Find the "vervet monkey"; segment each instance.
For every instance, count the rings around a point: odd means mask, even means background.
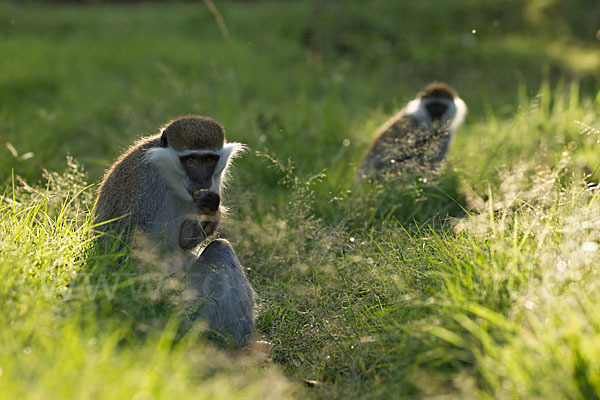
[[[367,151],[358,167],[358,178],[364,178],[372,175],[391,174],[401,174],[406,172],[430,174],[443,161],[456,129],[463,123],[467,110],[465,103],[449,85],[441,82],[433,82],[425,87],[418,95],[393,117],[380,127],[373,142]]]
[[[254,324],[253,315],[254,293],[230,244],[224,240],[217,240],[211,243],[198,255],[198,245],[216,230],[222,216],[221,195],[223,183],[230,161],[244,147],[238,143],[226,143],[223,127],[211,118],[198,116],[184,116],[171,121],[157,134],[140,140],[121,156],[107,172],[100,186],[95,211],[96,222],[101,232],[117,234],[129,242],[134,232],[145,234],[151,246],[167,260],[182,263],[181,268],[185,269],[185,292],[197,294],[201,304],[198,313],[207,319],[210,328],[233,335],[239,344],[245,344],[251,337]]]
[[[99,190],[95,213],[97,222],[110,221],[98,227],[101,231],[124,235],[127,240],[135,229],[141,230],[165,252],[179,247],[191,248],[215,231],[221,218],[220,200],[223,177],[231,159],[243,147],[237,143],[225,143],[224,130],[217,122],[207,117],[187,116],[171,121],[156,135],[141,139],[120,157],[106,173]]]

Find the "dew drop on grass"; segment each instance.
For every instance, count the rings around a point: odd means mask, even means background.
[[[584,242],[582,246],[582,250],[585,252],[596,252],[598,249],[598,245],[594,242]]]
[[[362,344],[371,343],[375,342],[375,338],[372,336],[364,336],[360,338],[361,345]]]
[[[525,303],[525,307],[530,310],[533,310],[535,307],[535,303],[533,301],[529,300],[528,299]]]

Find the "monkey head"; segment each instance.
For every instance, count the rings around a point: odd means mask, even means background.
[[[422,89],[415,99],[408,103],[406,109],[406,113],[412,116],[420,123],[433,124],[441,126],[449,123],[452,131],[463,122],[466,111],[466,106],[453,88],[447,84],[442,82],[432,82]]]
[[[159,146],[148,149],[147,156],[151,163],[155,165],[166,183],[184,200],[191,201],[195,203],[201,214],[213,214],[219,210],[223,177],[231,160],[243,147],[240,143],[227,143],[225,139],[225,132],[222,126],[211,118],[200,116],[184,116],[171,121],[162,128],[160,136]]]
[[[442,120],[449,107],[449,104],[453,101],[456,94],[452,88],[446,84],[441,82],[433,82],[425,87],[418,96],[424,104],[425,108],[430,116],[432,120]]]

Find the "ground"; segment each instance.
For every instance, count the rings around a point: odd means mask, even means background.
[[[261,398],[597,398],[600,394],[599,247],[600,48],[597,36],[600,7],[592,0],[575,0],[575,6],[556,1],[356,1],[341,2],[288,1],[216,2],[224,26],[205,3],[139,3],[127,5],[0,5],[0,125],[0,268],[2,276],[0,287],[0,393],[2,398]],[[269,359],[233,350],[195,324],[182,326],[181,310],[158,264],[140,275],[132,262],[115,271],[121,250],[98,252],[91,245],[89,213],[102,172],[135,138],[154,133],[169,119],[188,113],[211,115],[226,127],[228,140],[246,143],[250,150],[234,164],[225,201],[231,210],[222,234],[232,242],[260,299],[256,336],[274,344]],[[453,85],[470,108],[452,146],[444,170],[435,178],[357,184],[354,169],[378,127],[431,80],[443,80]]]

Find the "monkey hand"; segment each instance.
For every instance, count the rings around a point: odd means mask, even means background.
[[[186,249],[192,248],[194,247],[203,241],[209,236],[214,233],[218,225],[218,216],[200,215],[193,215],[185,218],[181,226],[179,236],[179,244],[181,248]]]
[[[212,215],[216,214],[219,209],[220,205],[220,198],[219,194],[209,190],[205,189],[201,189],[196,191],[192,195],[192,199],[194,203],[198,210],[199,214],[204,215]]]

